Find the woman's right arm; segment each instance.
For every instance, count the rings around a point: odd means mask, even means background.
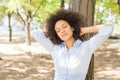
[[[41,29],[36,30],[32,31],[32,35],[35,40],[39,43],[47,50],[51,53],[52,52],[55,45],[53,44],[47,36],[47,33]]]

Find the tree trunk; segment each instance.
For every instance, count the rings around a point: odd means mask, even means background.
[[[119,15],[120,13],[120,0],[118,0],[119,10]]]
[[[70,0],[69,5],[69,10],[76,12],[83,15],[83,18],[85,22],[84,25],[84,26],[88,27],[86,26],[92,26],[94,23],[94,12],[95,4],[95,0]],[[93,55],[90,63],[88,72],[86,78],[86,80],[92,80],[94,77],[94,55]],[[85,35],[84,40],[85,40],[89,39],[92,35]]]
[[[12,41],[12,33],[11,20],[11,15],[12,14],[8,13],[8,21],[9,33],[9,41]]]
[[[25,30],[26,34],[26,43],[27,45],[31,45],[31,41],[30,32],[30,23],[26,22]]]
[[[61,8],[65,9],[64,8],[64,0],[61,0]]]
[[[26,36],[26,41],[27,45],[31,45],[31,41],[30,30],[31,17],[31,12],[29,10],[26,16],[26,24],[25,28]]]
[[[1,60],[2,60],[1,56],[0,59]]]

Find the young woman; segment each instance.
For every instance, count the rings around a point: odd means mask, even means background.
[[[67,11],[68,10],[59,10],[56,14],[52,14],[47,20],[46,24],[46,31],[41,30],[37,30],[33,32],[33,37],[45,48],[49,51],[52,56],[54,62],[55,70],[55,79],[53,80],[85,80],[85,79],[88,69],[92,54],[93,53],[99,48],[102,43],[106,41],[106,40],[110,35],[111,34],[113,29],[112,25],[98,25],[85,28],[82,27],[83,22],[81,18],[80,18],[81,16],[76,13]],[[97,33],[96,35],[92,37],[88,40],[83,42],[82,39],[81,35],[85,34],[89,34],[87,33]]]

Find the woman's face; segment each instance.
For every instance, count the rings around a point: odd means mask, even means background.
[[[74,29],[68,24],[69,23],[63,20],[60,20],[56,22],[55,26],[55,30],[57,34],[61,40],[66,41],[71,40],[69,39],[73,38],[73,33]]]

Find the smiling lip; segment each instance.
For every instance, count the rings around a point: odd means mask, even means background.
[[[68,34],[66,33],[65,33],[60,36],[63,37],[64,37]]]

